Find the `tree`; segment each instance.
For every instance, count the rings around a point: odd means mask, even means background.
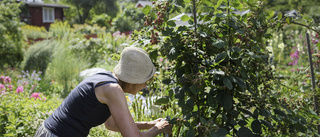
[[[23,45],[23,37],[22,32],[20,28],[22,24],[19,17],[20,11],[20,3],[17,3],[13,0],[3,0],[5,1],[0,1],[0,67],[3,67],[4,63],[15,67],[18,64],[23,60],[23,53],[22,49]]]
[[[79,18],[78,23],[83,24],[88,20],[86,19],[90,19],[91,12],[94,14],[100,15],[101,14],[107,14],[112,17],[115,17],[118,11],[118,7],[116,3],[116,0],[72,0],[68,1],[62,1],[62,3],[68,3],[74,6],[75,6],[78,17]]]
[[[89,13],[92,8],[97,5],[98,0],[72,0],[68,1],[68,2],[74,5],[75,6],[76,6],[77,11],[79,18],[79,23],[84,24],[86,19],[89,17]]]

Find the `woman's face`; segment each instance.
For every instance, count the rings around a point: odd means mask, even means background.
[[[146,88],[147,83],[146,85],[146,83],[141,83],[143,84],[129,84],[126,88],[125,90],[124,88],[124,92],[126,92],[134,95],[138,93],[138,92],[144,88]]]

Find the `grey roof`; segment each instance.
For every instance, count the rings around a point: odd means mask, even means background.
[[[47,3],[33,2],[25,2],[28,6],[33,7],[52,7],[65,8],[69,8],[69,6],[57,4],[51,3]]]
[[[152,6],[152,2],[150,1],[138,1],[136,5],[134,6],[136,7],[140,4],[144,7],[147,5]]]

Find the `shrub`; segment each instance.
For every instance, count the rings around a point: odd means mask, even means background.
[[[9,70],[11,71],[3,71],[12,76],[4,75],[0,76],[0,134],[4,136],[33,136],[38,127],[50,114],[62,101],[55,97],[50,97],[46,98],[43,93],[39,93],[39,88],[39,83],[40,79],[36,79],[38,78],[36,71],[30,74],[28,72],[24,72],[25,76],[17,75],[17,71]],[[47,88],[42,90],[48,90]]]
[[[55,40],[46,40],[44,41],[38,42],[31,46],[27,51],[24,56],[24,59],[22,63],[21,64],[21,68],[24,70],[35,70],[45,72],[47,68],[48,64],[51,60],[52,59],[52,55],[56,46],[59,44],[59,41]]]

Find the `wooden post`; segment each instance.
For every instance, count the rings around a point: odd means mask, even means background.
[[[315,86],[315,79],[313,66],[312,57],[311,49],[310,44],[309,35],[310,34],[306,33],[307,42],[308,52],[310,67],[311,75],[312,89],[314,93],[314,110],[319,117],[319,110],[318,103],[317,92]],[[318,130],[318,134],[320,134],[320,125],[317,126]]]

